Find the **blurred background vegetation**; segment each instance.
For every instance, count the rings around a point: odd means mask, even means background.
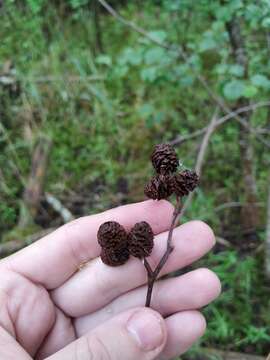
[[[195,266],[209,266],[221,277],[224,293],[216,302],[204,310],[208,321],[208,329],[200,344],[184,356],[188,358],[200,356],[202,349],[209,348],[261,355],[269,352],[270,334],[269,280],[270,276],[270,210],[266,208],[269,183],[270,139],[270,0],[202,0],[192,1],[184,0],[110,1],[110,7],[104,0],[7,0],[0,3],[0,255],[4,256],[36,239],[44,232],[49,231],[73,217],[94,213],[124,203],[142,200],[144,184],[151,174],[149,155],[155,143],[170,142],[174,144],[183,164],[201,171],[200,187],[186,209],[184,221],[193,218],[202,219],[213,227],[219,239],[214,252]]]

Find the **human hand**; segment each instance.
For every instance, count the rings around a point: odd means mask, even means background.
[[[147,221],[152,227],[155,233],[155,247],[148,261],[153,265],[157,263],[166,245],[167,231],[170,225],[173,208],[167,201],[146,201],[140,203],[123,206],[96,215],[83,217],[63,226],[37,242],[0,262],[0,359],[6,360],[13,359],[27,360],[32,359],[69,360],[82,359],[101,360],[134,360],[169,359],[183,353],[204,333],[206,325],[203,316],[197,310],[217,297],[220,292],[220,282],[214,273],[207,269],[198,269],[177,277],[158,281],[153,288],[152,309],[144,308],[146,289],[146,276],[144,267],[138,259],[132,258],[124,265],[113,268],[102,263],[99,257],[100,250],[96,237],[97,231],[101,223],[110,220],[117,221],[129,229],[138,221]],[[212,230],[205,224],[199,221],[192,221],[175,229],[173,236],[174,250],[162,271],[162,275],[182,268],[197,260],[210,250],[214,244],[214,236]],[[88,262],[79,272],[80,264]]]

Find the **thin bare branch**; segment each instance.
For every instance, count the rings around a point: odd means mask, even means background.
[[[73,220],[74,218],[73,214],[63,205],[61,201],[51,194],[46,192],[45,194],[45,198],[48,204],[58,213],[59,213],[65,223],[66,223]]]
[[[217,236],[216,237],[216,242],[221,245],[225,247],[229,247],[227,248],[231,247],[231,243],[227,240],[221,237]]]
[[[124,25],[128,27],[142,35],[149,40],[159,46],[167,50],[180,54],[180,51],[182,54],[182,50],[181,48],[177,48],[174,46],[165,42],[161,41],[160,41],[155,37],[150,34],[144,29],[139,26],[133,22],[125,19],[112,7],[104,0],[97,0],[108,12],[120,22]]]
[[[205,158],[207,148],[209,144],[210,138],[216,127],[218,108],[216,108],[207,128],[206,132],[201,143],[196,162],[195,169],[195,170],[199,176],[201,175],[203,163]],[[192,201],[194,194],[194,192],[190,192],[181,210],[180,217],[182,218],[185,213],[187,209],[190,205]]]
[[[256,110],[257,108],[266,107],[270,107],[270,101],[263,101],[261,102],[242,107],[225,115],[217,120],[215,125],[215,129],[216,128],[220,126],[229,120],[233,119],[236,115],[247,112]],[[204,127],[204,128],[197,130],[194,132],[186,135],[180,136],[170,142],[171,145],[179,145],[186,141],[197,137],[202,135],[207,131],[208,127],[208,126]],[[253,127],[252,131],[257,134],[261,134],[261,128],[257,129]]]

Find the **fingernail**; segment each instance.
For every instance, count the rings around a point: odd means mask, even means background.
[[[164,329],[162,325],[162,321],[159,317],[149,310],[141,310],[132,315],[127,324],[127,329],[133,338],[139,346],[143,351],[150,351],[155,349],[161,345],[164,339],[165,334],[164,333]]]

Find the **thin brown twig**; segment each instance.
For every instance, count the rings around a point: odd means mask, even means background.
[[[152,36],[144,29],[133,22],[125,19],[113,8],[104,0],[97,0],[105,9],[121,23],[142,35],[149,40],[159,46],[167,50],[173,52],[185,61],[193,70],[195,75],[198,80],[206,90],[212,99],[225,113],[229,114],[233,114],[230,109],[226,104],[211,88],[208,84],[207,80],[200,74],[197,71],[189,60],[188,54],[184,51],[182,47],[178,46],[177,47],[164,41],[159,41],[156,37]],[[234,114],[234,118],[245,128],[249,131],[263,144],[270,149],[270,143],[264,139],[262,135],[257,133],[247,122],[235,113]]]
[[[162,257],[159,262],[154,271],[151,268],[149,264],[145,258],[144,262],[148,276],[148,286],[145,306],[150,307],[153,288],[155,282],[160,272],[167,261],[170,255],[173,250],[172,239],[173,231],[174,229],[180,214],[181,208],[181,199],[179,198],[178,197],[177,202],[175,209],[173,213],[172,221],[170,227],[167,240],[167,244],[166,249]]]
[[[255,110],[258,108],[263,107],[270,107],[270,101],[265,101],[261,102],[242,107],[220,118],[216,120],[215,129],[229,120],[233,119],[236,115],[247,112]],[[208,125],[203,128],[198,130],[194,132],[186,135],[180,136],[170,142],[171,145],[176,146],[174,145],[179,145],[186,141],[197,137],[202,135],[207,131],[208,127]],[[258,129],[254,128],[252,130],[258,134],[262,134],[262,128]]]
[[[216,108],[207,128],[206,132],[201,143],[196,162],[195,169],[196,173],[200,176],[201,175],[203,163],[205,158],[207,148],[209,144],[210,138],[216,127],[217,120],[217,116],[218,108]],[[190,205],[192,201],[194,194],[192,191],[188,196],[182,208],[180,216],[183,217],[187,209]]]
[[[46,200],[46,201],[62,218],[64,222],[65,223],[69,222],[73,220],[74,220],[74,216],[68,208],[64,206],[64,204],[52,194],[47,192],[46,191],[44,195]]]

